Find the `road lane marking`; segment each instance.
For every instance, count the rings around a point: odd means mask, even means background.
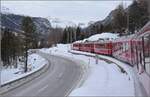
[[[38,94],[39,93],[45,90],[48,86],[47,84],[46,86],[45,86],[38,90]]]

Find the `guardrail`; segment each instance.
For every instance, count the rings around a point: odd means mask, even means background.
[[[25,75],[24,77],[16,79],[7,83],[1,85],[0,88],[0,95],[1,95],[7,92],[20,86],[34,79],[35,78],[36,78],[42,74],[48,69],[49,65],[47,64],[44,65],[40,68],[36,70],[37,71],[30,73],[32,74]]]

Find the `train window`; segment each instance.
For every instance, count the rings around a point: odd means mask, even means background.
[[[123,42],[121,45],[121,50],[123,53]]]
[[[121,50],[121,45],[119,44],[117,44],[117,51],[120,50]]]
[[[122,46],[122,50],[124,53],[125,49],[124,46],[125,48],[125,44],[123,42]]]
[[[116,51],[120,50],[121,49],[120,46],[121,46],[118,42],[116,45]]]
[[[125,46],[125,51],[129,50],[127,49],[128,43],[126,43]]]
[[[122,45],[120,44],[118,44],[118,50],[122,50]]]
[[[127,45],[126,47],[127,43],[124,44],[125,48],[124,46],[124,51],[128,50],[126,49]]]
[[[75,48],[76,47],[79,45],[75,44]]]
[[[127,44],[123,43],[123,51],[125,51],[125,45]]]
[[[126,44],[128,43],[124,43],[124,53],[126,50]]]
[[[103,44],[98,44],[99,49],[100,48],[104,48],[106,46]]]
[[[126,50],[129,50],[130,46],[130,44],[128,43],[126,43]]]

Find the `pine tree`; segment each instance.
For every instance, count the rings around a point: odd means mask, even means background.
[[[66,44],[67,42],[67,29],[65,28],[63,32],[62,43]]]
[[[35,37],[34,36],[34,32],[36,31],[36,27],[31,17],[24,17],[22,21],[22,23],[21,27],[24,32],[25,36],[24,42],[25,46],[25,72],[27,72],[27,63],[28,53],[28,49],[35,47],[34,46]]]
[[[78,26],[76,30],[76,39],[79,40],[81,39],[81,28]]]
[[[130,32],[134,33],[135,31],[136,30],[141,29],[150,19],[149,20],[148,5],[148,0],[134,0],[134,1],[130,7],[129,10],[129,28]]]
[[[3,63],[4,66],[14,66],[14,64],[16,68],[17,66],[17,56],[19,43],[15,40],[19,39],[14,35],[16,34],[13,34],[13,32],[6,28],[5,30],[4,28],[4,31],[1,42],[1,56]]]
[[[122,31],[127,28],[127,14],[123,6],[124,5],[119,5],[114,14],[113,15],[113,19],[114,17],[113,22],[113,28],[115,28],[117,32],[120,32],[118,33],[122,34]]]
[[[5,28],[4,33],[2,37],[1,44],[1,55],[3,63],[4,67],[5,66],[9,64],[9,59],[8,61],[9,57],[9,52],[8,48],[10,47],[8,47],[9,43],[8,45],[9,41],[8,39],[10,39],[8,37],[9,31],[10,30],[6,29]]]

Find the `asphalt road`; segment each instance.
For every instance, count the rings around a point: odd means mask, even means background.
[[[34,96],[38,97],[39,96],[45,96],[49,97],[52,96],[68,96],[69,94],[78,83],[81,78],[82,74],[82,70],[80,66],[73,62],[69,60],[67,60],[61,57],[55,56],[51,56],[47,54],[40,53],[40,55],[47,59],[49,62],[49,67],[47,71],[43,74],[37,78],[15,89],[14,89],[3,95],[4,96],[10,97],[15,96]]]

